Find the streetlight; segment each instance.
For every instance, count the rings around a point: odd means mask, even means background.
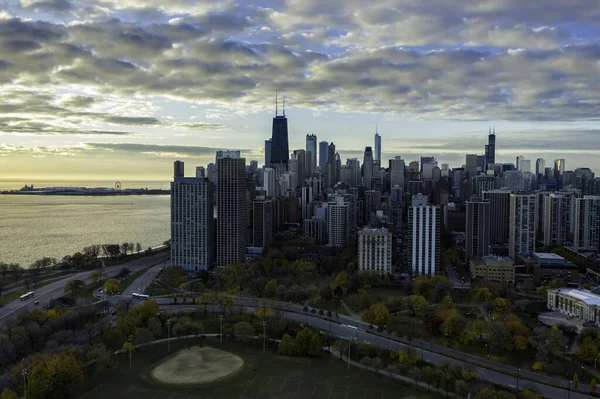
[[[569,381],[568,390],[568,399],[570,399],[570,394],[572,381]]]
[[[485,344],[485,345],[487,352],[487,360],[491,359],[490,358],[490,349],[488,343]]]
[[[171,319],[169,319],[167,320],[168,330],[168,351],[170,354],[170,333],[171,323]]]
[[[222,323],[223,319],[223,315],[219,315],[220,325],[220,342],[222,346],[223,340],[223,327]]]
[[[350,359],[351,353],[350,355],[351,347],[351,335],[348,335],[348,354],[347,361],[348,371],[350,368]]]
[[[266,349],[266,320],[264,320],[262,321],[263,329],[263,353],[265,353]]]
[[[594,359],[594,366],[596,370],[597,360],[598,359]]]
[[[517,371],[516,381],[517,387],[517,391],[519,391],[519,376],[520,368],[518,368]]]
[[[566,358],[567,354],[567,351],[568,347],[566,344],[565,349],[564,355]]]
[[[26,367],[25,366],[22,370],[23,381],[24,385],[24,399],[26,399],[27,393],[27,377],[28,371]]]
[[[132,366],[132,356],[133,344],[132,346],[133,336],[131,335],[130,334],[128,340],[130,344],[129,351],[129,361],[130,359],[129,366],[130,366],[129,368],[131,372]]]

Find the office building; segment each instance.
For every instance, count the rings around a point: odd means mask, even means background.
[[[239,151],[220,151],[217,156],[217,169],[219,185],[217,192],[217,265],[222,266],[232,263],[244,262],[245,258],[247,243],[246,230],[248,225],[247,212],[245,158],[240,157]]]
[[[309,176],[306,175],[307,164],[306,157],[306,151],[302,149],[298,149],[293,152],[295,160],[297,161],[297,171],[296,169],[297,177],[297,187],[303,187],[305,183],[305,179]]]
[[[321,176],[327,176],[328,151],[328,142],[326,141],[322,141],[320,142],[319,143],[319,167],[321,174]]]
[[[314,215],[312,215],[313,209],[313,186],[306,186],[301,188],[301,206],[302,220],[309,219]]]
[[[531,173],[531,160],[521,159],[519,167],[519,172],[520,170],[523,174],[527,173]]]
[[[496,178],[494,176],[482,175],[484,174],[473,177],[473,194],[481,199],[484,191],[490,191],[495,189]]]
[[[305,219],[303,222],[304,236],[309,237],[315,239],[315,243],[318,245],[322,245],[326,244],[327,238],[327,233],[326,220],[314,216],[309,219]]]
[[[510,204],[510,196],[511,192],[506,190],[492,190],[483,192],[483,199],[490,203],[489,212],[490,217],[489,220],[490,243],[498,244],[499,243],[507,243],[509,238],[509,226]]]
[[[207,178],[184,178],[184,162],[176,161],[174,179],[171,185],[171,264],[187,271],[194,271],[205,270],[212,266],[214,259],[213,243],[214,239],[213,214],[213,186]]]
[[[510,193],[510,200],[509,229],[509,256],[514,259],[516,255],[527,256],[535,251],[536,239],[536,233],[538,222],[538,197],[534,194],[530,194]]]
[[[429,275],[431,276],[440,274],[440,208],[429,204],[426,196],[419,194],[412,197],[412,203],[409,209],[409,219],[408,223],[409,233],[409,238],[408,242],[409,254],[408,260],[414,276],[423,275]]]
[[[393,159],[389,159],[390,177],[390,188],[397,186],[403,190],[405,186],[405,164],[404,159],[403,161],[401,157],[397,156]]]
[[[422,180],[432,180],[433,178],[433,171],[436,166],[437,168],[437,160],[433,157],[421,157],[420,168],[421,181]]]
[[[327,220],[328,242],[329,245],[338,246],[344,246],[348,243],[349,237],[349,223],[350,225],[349,216],[349,204],[345,202],[342,197],[337,197],[335,201],[330,201],[327,205]]]
[[[363,228],[358,233],[358,270],[361,271],[373,272],[381,275],[392,274],[392,234],[387,228]]]
[[[305,147],[306,154],[306,177],[312,177],[313,173],[317,170],[317,136],[313,134],[306,134],[306,149]]]
[[[465,258],[467,262],[475,258],[479,258],[488,255],[490,242],[489,238],[490,226],[490,203],[477,197],[473,197],[466,204],[466,224],[465,229],[466,233],[465,254]]]
[[[565,164],[565,160],[563,159],[555,159],[554,162],[554,176],[555,180],[559,183],[559,187],[562,187],[561,183],[562,177],[565,171],[566,171]]]
[[[536,177],[544,177],[545,173],[545,160],[542,158],[538,158],[536,161]]]
[[[600,239],[600,196],[584,196],[584,198],[577,198],[575,204],[574,246],[579,250],[584,251],[599,251]]]
[[[578,288],[561,288],[557,289],[552,289],[548,290],[547,305],[548,309],[562,313],[572,318],[576,318],[581,323],[590,323],[596,326],[600,326],[600,295],[594,293],[590,291]]]
[[[469,176],[470,178],[474,177],[477,173],[477,155],[475,154],[466,154],[465,167],[464,166],[465,171]]]
[[[476,259],[471,259],[469,263],[469,267],[472,278],[480,278],[499,283],[504,283],[513,284],[515,281],[515,271],[514,262],[509,257],[489,256]]]
[[[503,173],[504,181],[504,187],[512,191],[520,191],[524,190],[525,184],[524,176],[522,172],[518,170],[510,170]]]
[[[263,187],[265,190],[267,196],[272,198],[276,196],[276,182],[275,173],[274,169],[270,168],[264,168],[263,173]]]
[[[272,143],[272,139],[267,139],[269,140],[265,140],[265,161],[264,166],[267,167],[271,167],[271,161]]]
[[[381,157],[381,136],[376,131],[374,141],[374,150],[375,148],[374,157],[374,161],[378,161],[381,165],[382,160]]]
[[[373,174],[373,153],[371,147],[366,147],[364,152],[363,163],[363,184],[369,191],[371,188],[371,181]]]
[[[217,167],[215,163],[209,163],[207,166],[207,173],[209,181],[216,187],[218,182],[217,179],[218,181]]]
[[[276,97],[276,113],[272,123],[271,164],[278,164],[287,166],[289,158],[288,129],[288,122],[285,113],[285,97],[284,100],[283,111],[282,115],[278,115],[277,101]]]
[[[569,231],[570,219],[570,198],[571,197],[559,194],[549,194],[543,199],[544,203],[544,209],[543,216],[544,220],[543,227],[543,238],[545,246],[562,246],[567,244],[567,236]]]
[[[360,183],[361,179],[360,164],[359,160],[356,158],[350,158],[346,160],[346,164],[350,170],[350,181],[349,186],[352,187],[358,187]]]
[[[207,177],[205,168],[201,166],[197,166],[196,169],[196,178],[203,178]]]
[[[488,134],[488,143],[485,147],[485,170],[493,170],[495,162],[495,142],[496,138],[495,133],[495,127],[492,133],[491,128]]]
[[[274,205],[273,207],[274,200],[262,198],[258,198],[253,201],[253,220],[252,229],[253,247],[262,248],[269,246],[272,242],[273,236],[273,219]]]

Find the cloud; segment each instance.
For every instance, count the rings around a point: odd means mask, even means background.
[[[124,152],[132,154],[145,155],[153,155],[173,157],[176,156],[186,156],[193,157],[215,155],[217,151],[223,148],[217,148],[197,146],[162,145],[143,144],[131,143],[86,143],[87,149],[102,150],[113,152]],[[243,152],[251,151],[246,149],[239,149]]]

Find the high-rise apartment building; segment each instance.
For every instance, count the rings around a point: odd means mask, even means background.
[[[408,238],[409,256],[408,260],[414,275],[429,275],[431,276],[440,274],[440,208],[429,204],[426,196],[418,194],[412,197],[412,203],[409,209],[409,218],[408,225],[409,231]]]
[[[376,131],[374,139],[374,150],[375,148],[374,157],[374,161],[379,161],[379,162],[381,166],[382,161],[381,156],[381,136]]]
[[[305,219],[303,222],[304,231],[304,235],[315,239],[317,245],[322,245],[326,243],[327,230],[326,225],[326,220],[314,216],[309,219]]]
[[[317,170],[317,136],[313,134],[306,134],[306,178],[312,177],[313,173]]]
[[[538,224],[538,196],[533,194],[510,193],[510,200],[509,231],[509,256],[514,259],[516,255],[529,255],[535,251],[536,241],[536,232]]]
[[[472,197],[466,204],[466,235],[465,256],[467,263],[472,259],[483,257],[489,254],[489,246],[490,242],[489,238],[490,226],[490,203],[477,197]]]
[[[555,193],[547,195],[544,199],[544,209],[543,216],[544,220],[543,227],[543,238],[545,246],[562,246],[567,244],[567,236],[569,231],[570,217],[570,196],[567,196]]]
[[[577,198],[575,205],[574,245],[578,250],[593,251],[600,251],[600,196],[584,196],[584,198]]]
[[[298,149],[293,152],[295,158],[297,162],[297,187],[303,187],[305,183],[305,179],[307,178],[306,171],[307,166],[306,157],[306,151],[302,149]]]
[[[271,166],[271,161],[272,143],[272,139],[267,139],[269,140],[265,140],[265,161],[264,166],[270,168]]]
[[[488,201],[490,205],[489,208],[489,230],[490,234],[489,238],[490,242],[495,244],[502,243],[507,243],[509,239],[509,226],[510,204],[510,196],[511,192],[507,190],[492,190],[488,191],[484,191],[482,196],[484,200]]]
[[[171,184],[171,262],[173,266],[180,267],[187,271],[194,271],[205,270],[212,266],[214,259],[213,245],[214,241],[213,214],[213,198],[212,185],[207,178],[184,178],[184,162],[176,161],[175,166],[175,175],[174,180]]]
[[[396,186],[404,190],[405,184],[405,163],[399,155],[394,158],[389,160],[390,176],[390,190]]]
[[[367,190],[371,190],[371,181],[373,174],[373,153],[371,147],[366,147],[364,152],[363,165],[363,184]]]
[[[263,248],[268,246],[272,243],[273,233],[273,224],[274,200],[270,199],[266,199],[264,198],[258,198],[253,201],[253,219],[252,230],[253,246]]]
[[[358,233],[358,270],[377,273],[383,275],[392,273],[392,234],[387,228],[363,228]]]
[[[231,263],[244,262],[247,244],[246,229],[248,225],[247,212],[245,158],[240,157],[239,151],[219,151],[217,155],[217,169],[219,185],[217,192],[217,264],[221,267]]]
[[[327,174],[328,186],[332,186],[337,183],[336,166],[336,156],[335,145],[332,141],[328,146],[327,153]]]
[[[276,180],[275,173],[274,169],[270,168],[264,168],[263,172],[264,176],[263,181],[263,186],[265,190],[268,197],[274,198],[276,195]]]
[[[327,219],[328,241],[328,245],[339,246],[344,246],[348,243],[349,237],[350,220],[349,217],[349,204],[345,202],[342,197],[337,197],[335,201],[330,201],[327,206]]]
[[[346,160],[346,164],[350,170],[350,187],[358,187],[360,183],[361,178],[360,167],[360,163],[358,159],[356,158],[350,158]]]

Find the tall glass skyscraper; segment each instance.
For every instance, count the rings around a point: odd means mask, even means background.
[[[313,134],[306,134],[306,174],[307,178],[312,177],[312,174],[316,171],[317,165],[317,136]]]
[[[288,126],[287,119],[285,115],[285,102],[284,104],[283,115],[278,115],[277,106],[276,109],[276,115],[273,119],[272,129],[271,158],[271,164],[283,164],[287,166],[289,157],[288,132]]]
[[[381,166],[381,136],[376,131],[374,142],[375,151],[374,156],[374,161],[379,161]]]

